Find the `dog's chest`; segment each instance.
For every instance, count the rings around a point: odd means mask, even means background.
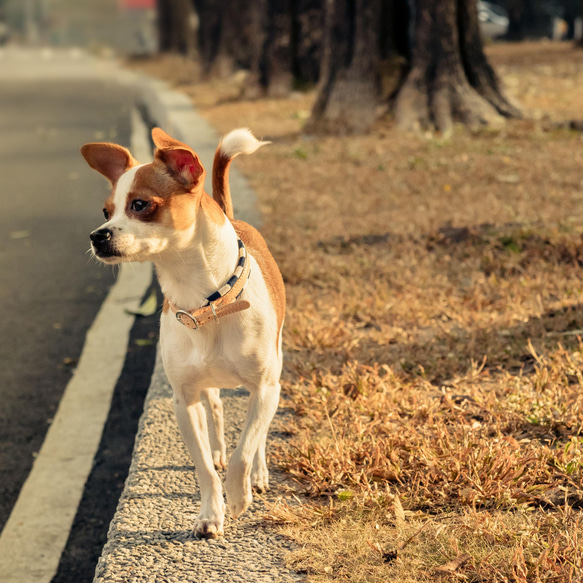
[[[190,330],[177,323],[173,318],[167,318],[163,317],[161,325],[161,347],[168,376],[175,374],[179,376],[187,375],[194,382],[204,387],[236,388],[245,382],[241,374],[241,353],[235,348],[241,341],[239,327],[226,319],[218,325],[210,325],[199,330]]]

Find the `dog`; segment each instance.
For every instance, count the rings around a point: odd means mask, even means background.
[[[265,455],[268,428],[278,407],[282,364],[282,331],[285,315],[285,291],[282,276],[260,233],[247,223],[234,219],[228,178],[231,161],[239,154],[250,154],[268,142],[261,142],[247,129],[235,129],[220,142],[214,158],[212,180],[213,198],[204,191],[205,169],[193,149],[171,137],[159,128],[154,128],[151,136],[156,147],[153,162],[139,164],[125,147],[110,143],[88,143],[80,149],[87,163],[110,181],[112,189],[104,207],[105,222],[90,234],[92,252],[99,261],[110,265],[126,262],[153,262],[165,300],[161,315],[160,348],[165,371],[173,390],[173,404],[180,432],[195,465],[201,493],[201,508],[192,533],[201,538],[214,538],[223,535],[225,507],[221,481],[216,469],[226,469],[224,487],[231,514],[237,519],[252,503],[252,487],[262,492],[268,488],[269,478]],[[250,393],[247,415],[239,441],[227,464],[220,388],[235,388],[245,386]]]

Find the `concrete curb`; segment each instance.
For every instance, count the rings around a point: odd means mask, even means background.
[[[190,581],[230,583],[241,582],[288,583],[305,580],[285,567],[284,556],[293,545],[262,519],[266,503],[284,494],[284,476],[275,469],[270,467],[272,488],[268,495],[256,495],[252,506],[237,522],[227,516],[224,538],[216,540],[196,540],[191,537],[191,530],[198,511],[199,499],[193,464],[183,444],[176,425],[171,400],[171,389],[168,385],[159,355],[137,434],[132,463],[115,516],[110,526],[107,542],[97,565],[94,583],[126,582],[179,583]],[[192,145],[209,171],[219,138],[214,129],[198,116],[186,96],[170,90],[164,83],[139,76],[136,81],[140,100],[149,122],[160,126],[178,139]],[[227,451],[233,451],[245,418],[247,391],[240,389],[235,391],[222,391],[225,413]],[[258,226],[259,214],[255,205],[255,196],[243,176],[234,167],[230,173],[236,216]],[[284,439],[272,429],[269,441]],[[280,410],[276,416],[281,420],[285,417],[285,412]],[[124,74],[123,83],[130,79]]]

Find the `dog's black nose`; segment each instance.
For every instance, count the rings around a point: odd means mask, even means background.
[[[97,245],[102,245],[105,243],[110,241],[112,237],[112,231],[109,229],[103,228],[95,231],[90,234],[90,238],[93,243]]]

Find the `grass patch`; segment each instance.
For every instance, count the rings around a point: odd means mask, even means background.
[[[286,100],[235,101],[237,87],[227,82],[180,84],[193,98],[201,111],[222,133],[243,125],[273,144],[239,163],[258,193],[265,224],[262,230],[287,282],[288,310],[285,333],[284,405],[293,409],[296,421],[278,429],[291,435],[288,444],[270,452],[271,458],[293,476],[296,486],[267,516],[300,546],[288,561],[312,581],[473,581],[562,582],[583,580],[581,507],[583,503],[583,285],[580,272],[583,264],[583,141],[580,134],[549,123],[578,117],[583,107],[583,53],[564,44],[493,45],[488,50],[511,94],[529,109],[531,119],[472,134],[459,129],[451,143],[419,139],[396,132],[388,119],[379,122],[370,136],[308,139],[300,133],[315,94],[297,94]]]

